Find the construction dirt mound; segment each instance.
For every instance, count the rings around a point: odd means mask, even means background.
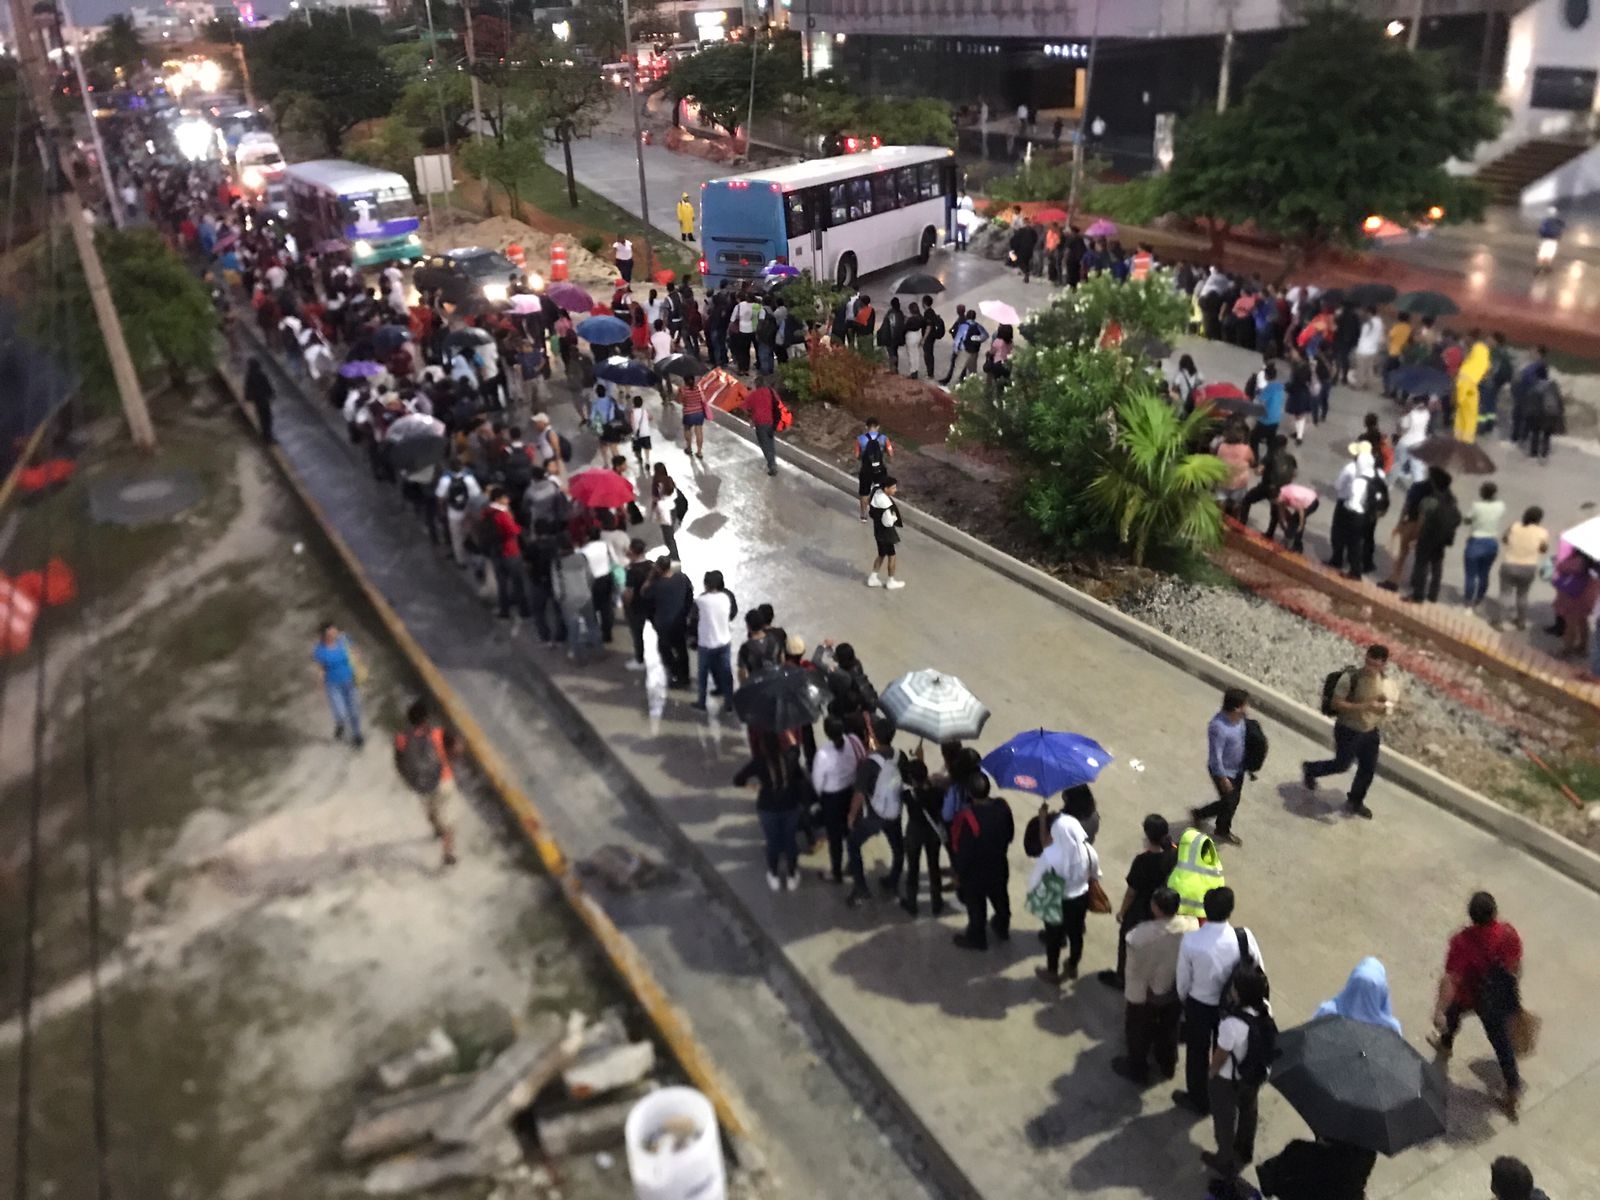
[[[424,241],[430,251],[470,246],[482,246],[503,251],[513,243],[523,247],[527,268],[549,279],[551,244],[558,239],[566,249],[570,280],[588,286],[608,285],[616,279],[616,272],[610,263],[584,250],[573,236],[543,233],[518,220],[502,215],[479,219],[457,213],[440,217],[436,233]]]

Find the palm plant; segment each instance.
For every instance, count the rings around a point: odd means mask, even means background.
[[[1152,388],[1141,386],[1129,391],[1116,405],[1116,434],[1100,454],[1095,474],[1085,490],[1087,505],[1114,526],[1122,543],[1130,547],[1134,563],[1143,564],[1151,545],[1203,550],[1220,542],[1223,527],[1221,510],[1213,491],[1229,477],[1229,467],[1212,454],[1192,453],[1188,448],[1205,438],[1210,417],[1202,410],[1183,418]]]

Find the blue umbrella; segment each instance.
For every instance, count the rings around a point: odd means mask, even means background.
[[[765,267],[764,274],[770,277],[779,278],[790,278],[797,277],[802,273],[800,268],[789,264],[774,261]]]
[[[623,357],[612,357],[603,361],[595,370],[596,377],[611,382],[627,386],[644,387],[655,385],[658,381],[656,373],[648,366],[636,360]]]
[[[352,360],[342,365],[338,372],[341,377],[349,379],[358,378],[370,378],[384,373],[385,368],[378,363],[366,360]]]
[[[1436,368],[1420,365],[1397,368],[1384,379],[1385,385],[1390,391],[1404,395],[1432,395],[1443,396],[1453,394],[1454,382],[1446,372]]]
[[[407,340],[410,332],[408,327],[389,323],[378,328],[373,335],[374,344],[380,353],[391,354]]]
[[[607,345],[617,345],[627,342],[631,336],[628,324],[615,316],[591,316],[575,325],[575,331],[579,337],[594,344]]]
[[[1094,740],[1079,734],[1038,729],[1018,734],[983,758],[982,766],[996,781],[999,787],[1050,796],[1072,787],[1093,782],[1113,757]]]

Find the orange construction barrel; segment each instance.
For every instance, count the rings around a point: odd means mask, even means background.
[[[561,241],[552,242],[551,251],[550,277],[552,282],[559,282],[568,280],[568,271],[567,252]]]
[[[506,254],[510,261],[520,269],[524,268],[526,264],[525,250],[519,243],[510,243],[506,249]]]

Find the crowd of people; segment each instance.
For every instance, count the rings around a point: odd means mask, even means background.
[[[596,377],[595,365],[616,350],[656,361],[680,350],[771,372],[792,327],[781,304],[728,290],[698,302],[686,287],[634,300],[625,279],[612,302],[638,336],[621,346],[583,345],[568,314],[545,305],[464,315],[437,297],[411,298],[388,268],[372,281],[335,257],[301,247],[239,202],[219,203],[216,181],[199,168],[153,168],[139,177],[158,220],[210,269],[224,328],[246,303],[263,340],[338,407],[376,477],[394,482],[443,556],[493,582],[497,613],[529,619],[544,645],[599,654],[620,621],[630,633],[628,668],[647,672],[652,639],[669,687],[693,689],[692,709],[731,708],[740,689],[780,672],[802,672],[822,699],[817,719],[775,728],[747,723],[749,758],[734,783],[754,787],[768,885],[775,894],[798,890],[811,853],[851,908],[892,897],[909,916],[944,913],[947,882],[967,915],[954,946],[977,953],[1012,937],[1011,859],[1018,832],[1012,808],[974,747],[957,741],[905,751],[859,652],[849,643],[809,642],[783,627],[772,603],[742,608],[720,571],[705,571],[697,588],[683,570],[675,538],[689,510],[687,495],[651,451],[668,402],[679,409],[690,467],[699,471],[707,406],[691,378],[666,401],[650,387],[629,390]],[[1041,921],[1039,980],[1054,992],[1079,976],[1092,914],[1111,914],[1117,927],[1115,959],[1098,977],[1123,994],[1126,1044],[1113,1069],[1141,1087],[1185,1071],[1175,1103],[1212,1121],[1216,1148],[1203,1155],[1218,1197],[1248,1195],[1242,1171],[1253,1162],[1260,1093],[1269,1076],[1277,1030],[1262,947],[1234,918],[1236,893],[1223,883],[1219,845],[1241,845],[1234,826],[1246,777],[1262,764],[1244,692],[1230,689],[1207,730],[1206,765],[1218,797],[1180,829],[1151,813],[1117,905],[1106,892],[1096,840],[1102,820],[1087,782],[1046,798],[1021,832],[1030,867],[1025,907]],[[1503,1108],[1515,1118],[1521,1086],[1510,1030],[1520,1010],[1521,940],[1482,892],[1448,948],[1436,1003],[1437,1052],[1448,1057],[1465,1014],[1477,1015],[1504,1073]],[[1347,806],[1364,817],[1384,719],[1397,702],[1380,646],[1331,684],[1335,759],[1303,765],[1304,786],[1357,766]],[[1362,1145],[1297,1140],[1256,1169],[1262,1191],[1285,1200],[1354,1200],[1362,1195],[1376,1154]],[[449,809],[455,745],[419,701],[394,739],[395,769],[421,801],[447,867],[456,860]],[[867,585],[896,589],[899,528],[890,439],[870,420],[856,440],[862,521],[872,524],[876,553]],[[347,635],[328,622],[313,647],[339,737],[361,748],[360,661]],[[595,504],[576,494],[575,450],[544,411],[564,385],[597,443],[590,470],[637,480],[636,501]],[[1395,1028],[1383,964],[1367,958],[1319,1013]],[[1528,1168],[1508,1158],[1494,1165],[1496,1200],[1534,1200]],[[835,333],[874,337],[869,297],[857,294],[835,313]],[[248,366],[245,390],[271,437],[272,386],[258,358]],[[750,406],[769,471],[778,403],[772,395]],[[1245,508],[1270,477],[1278,489],[1255,496],[1277,509],[1294,476],[1263,472],[1262,485],[1229,488]],[[1421,527],[1449,493],[1448,477],[1414,485]],[[914,362],[932,372],[937,313],[927,298]],[[1368,526],[1343,519],[1339,546],[1366,566]],[[954,356],[976,357],[966,329],[977,317],[960,310],[951,326]],[[1370,480],[1382,446],[1369,440],[1354,461],[1357,478]],[[1225,432],[1225,447],[1258,441],[1283,454],[1286,438]],[[881,838],[889,862],[871,881],[866,852]],[[440,454],[410,456],[402,446],[437,438]],[[659,555],[634,531],[646,523],[660,528]],[[1517,535],[1518,554],[1539,545],[1543,530]],[[1434,539],[1417,535],[1418,559],[1434,562]],[[1503,512],[1484,511],[1473,530],[1497,527]]]

